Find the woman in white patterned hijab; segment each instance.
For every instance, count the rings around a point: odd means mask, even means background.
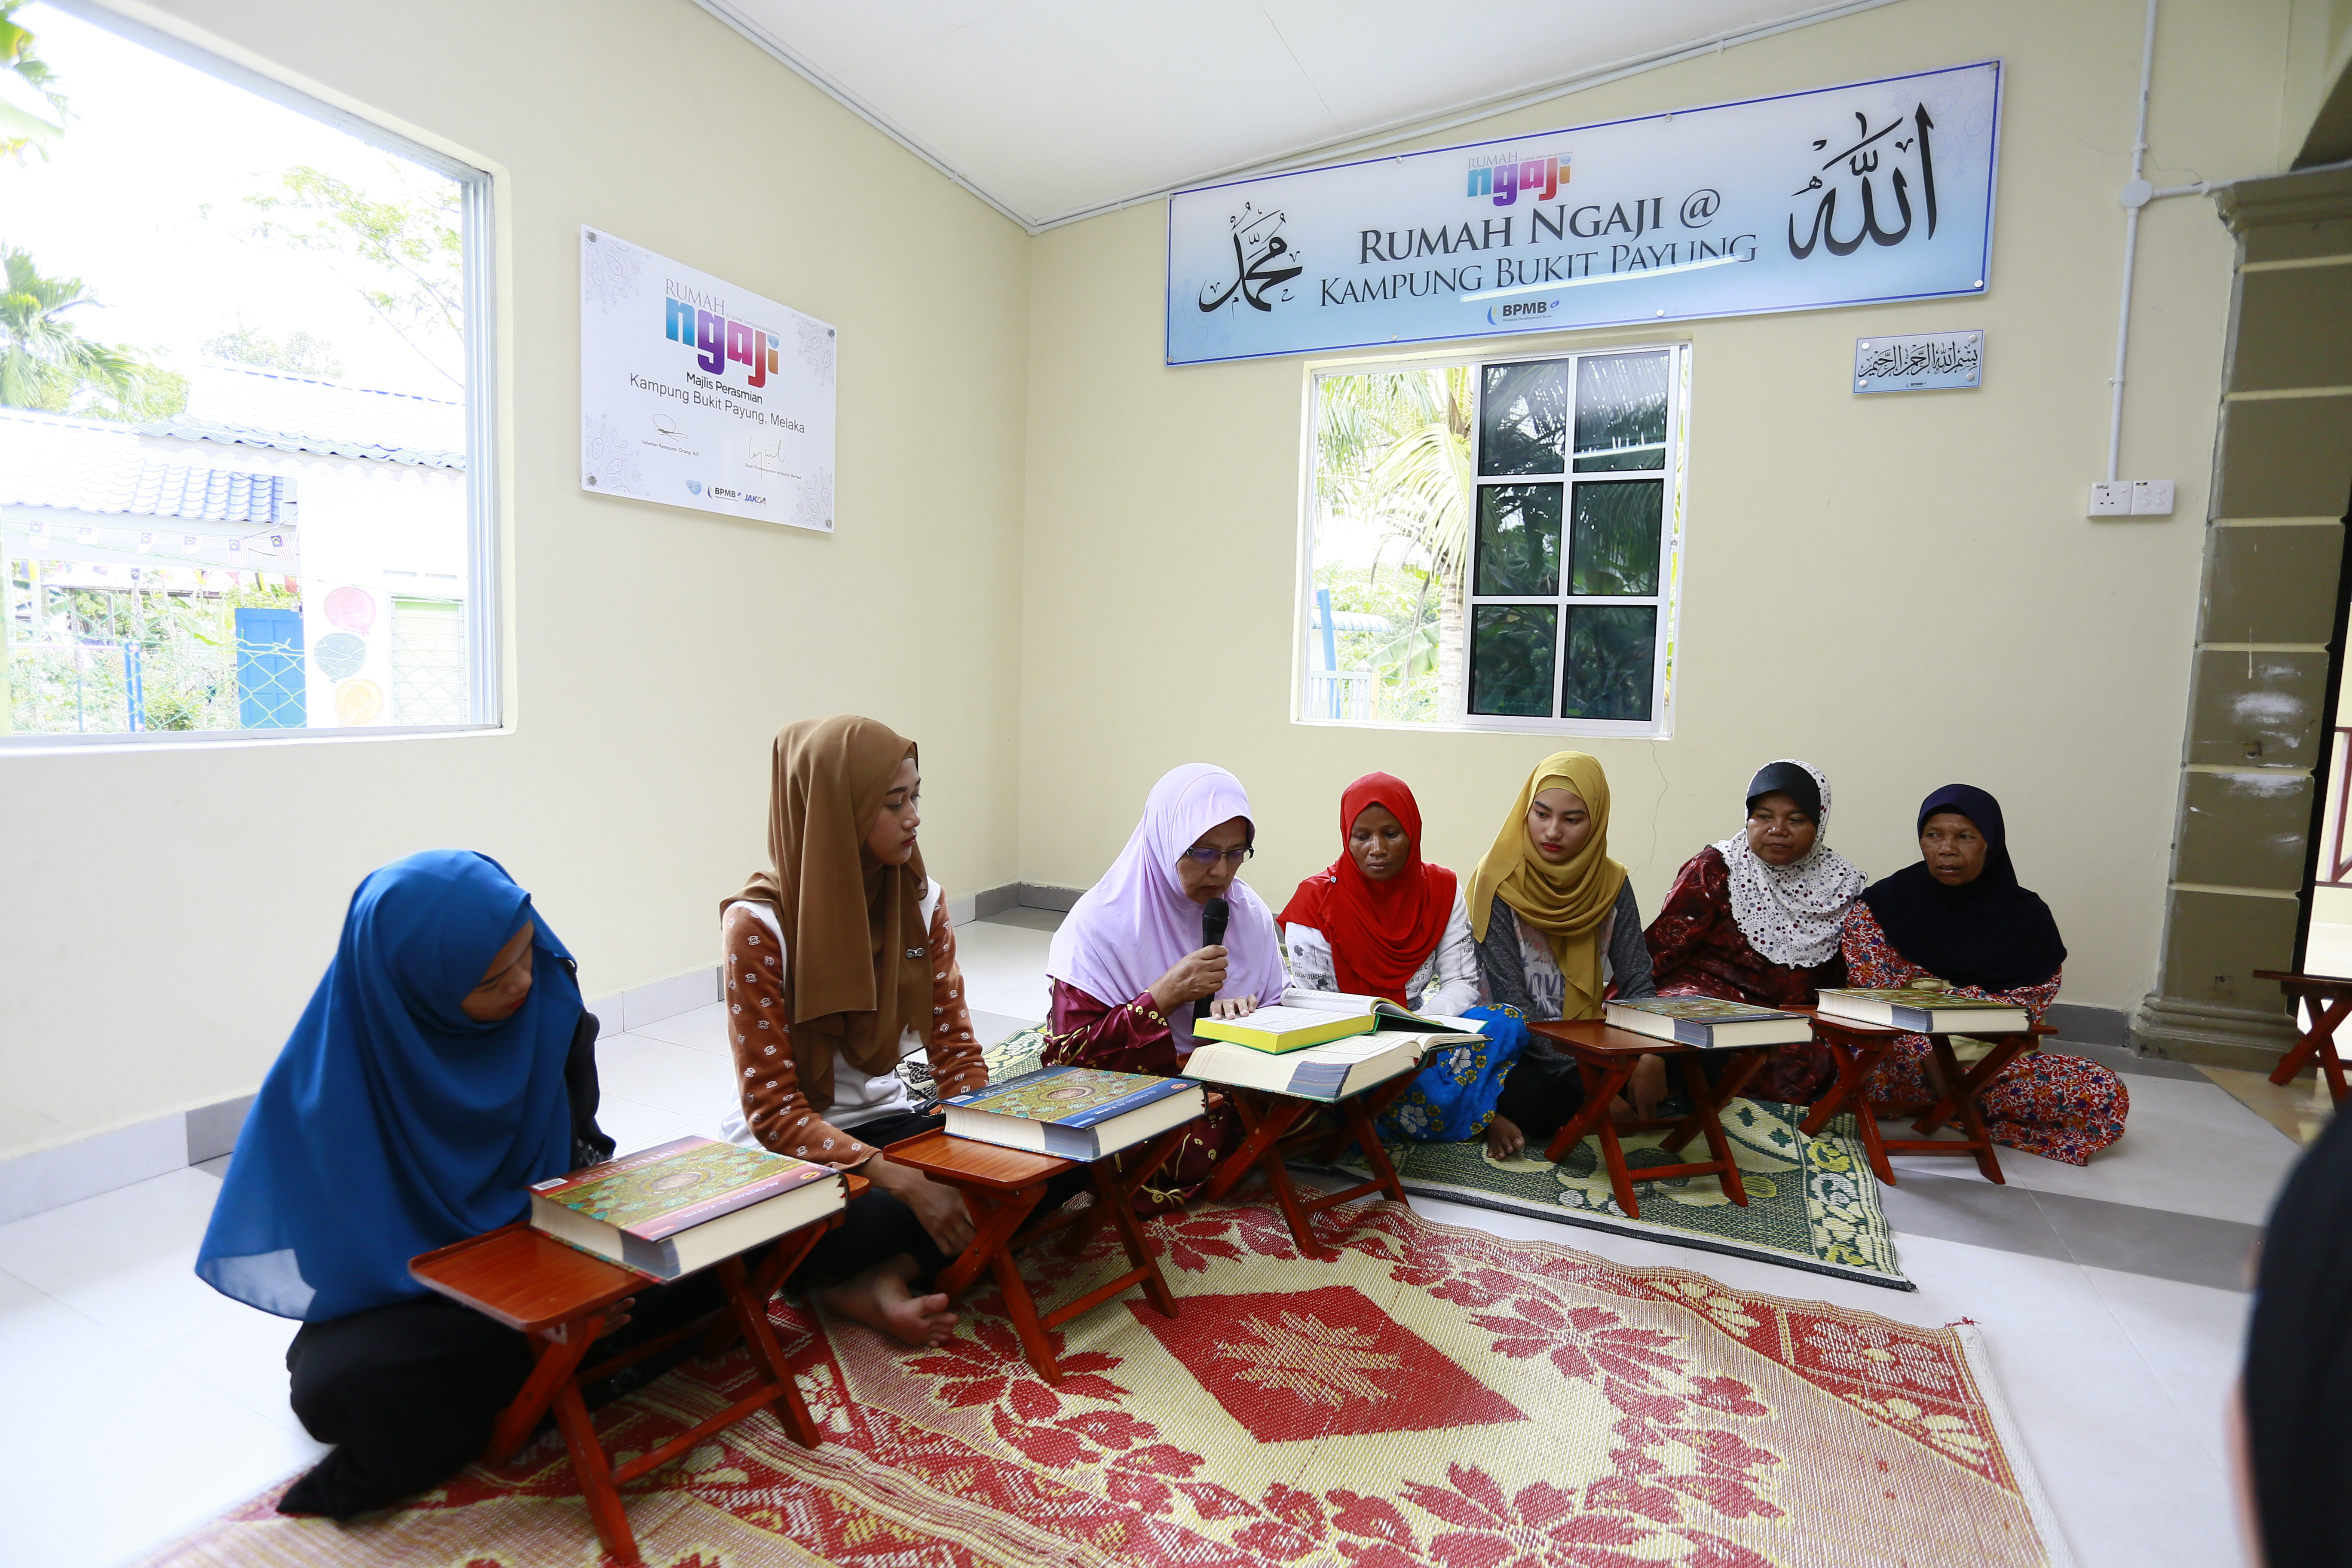
[[[1704,848],[1682,868],[1645,935],[1660,996],[1708,996],[1771,1007],[1811,1006],[1819,988],[1846,984],[1839,937],[1845,914],[1866,885],[1864,875],[1824,843],[1832,793],[1826,777],[1808,763],[1784,759],[1765,765],[1749,783],[1743,831]],[[1751,1097],[1801,1102],[1814,1099],[1833,1075],[1825,1048],[1807,1045],[1779,1047],[1746,1089]]]

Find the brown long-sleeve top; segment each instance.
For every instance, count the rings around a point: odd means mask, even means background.
[[[761,1145],[776,1152],[838,1167],[860,1163],[878,1151],[831,1123],[822,1114],[832,1106],[815,1104],[799,1081],[783,993],[787,960],[774,928],[741,900],[728,904],[722,914],[725,989],[729,1027],[744,1119]],[[982,1044],[976,1041],[944,898],[933,883],[928,942],[935,971],[931,1026],[922,1041],[941,1098],[986,1086]]]

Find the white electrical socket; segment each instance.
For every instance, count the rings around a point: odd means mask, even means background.
[[[2174,481],[2168,479],[2132,480],[2130,512],[2135,515],[2170,515],[2174,509]]]
[[[2133,510],[2133,484],[2129,481],[2104,481],[2094,483],[2091,489],[2087,516],[2095,518],[2130,515]]]

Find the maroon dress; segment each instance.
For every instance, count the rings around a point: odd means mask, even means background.
[[[1148,991],[1123,1004],[1108,1005],[1066,981],[1054,979],[1042,1061],[1048,1066],[1070,1065],[1164,1077],[1181,1076],[1184,1056],[1178,1051],[1171,1026]],[[1193,1124],[1184,1139],[1138,1194],[1137,1212],[1150,1215],[1181,1207],[1196,1198],[1225,1155],[1242,1141],[1243,1128],[1229,1100]]]
[[[1843,952],[1834,952],[1822,963],[1803,969],[1775,963],[1756,952],[1738,924],[1732,910],[1728,868],[1721,852],[1710,844],[1683,866],[1645,933],[1658,996],[1708,996],[1775,1008],[1813,1006],[1819,987],[1844,987],[1848,974]],[[1835,1063],[1828,1048],[1814,1040],[1775,1047],[1744,1089],[1748,1098],[1806,1105],[1820,1097],[1835,1079]]]

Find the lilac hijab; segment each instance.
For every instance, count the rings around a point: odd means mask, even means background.
[[[1185,955],[1202,947],[1202,908],[1182,892],[1178,863],[1183,852],[1212,828],[1233,818],[1252,816],[1246,793],[1234,775],[1210,763],[1190,763],[1170,771],[1151,788],[1141,820],[1109,870],[1077,901],[1054,935],[1046,973],[1113,1006],[1139,995]],[[1262,1005],[1276,1002],[1288,983],[1270,910],[1259,897],[1237,878],[1225,894],[1232,911],[1223,944],[1230,953],[1224,997],[1256,995]],[[1176,1045],[1188,1052],[1195,1042],[1186,1023],[1171,1019]]]

